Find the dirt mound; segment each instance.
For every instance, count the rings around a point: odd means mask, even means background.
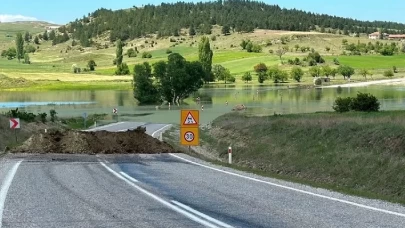
[[[243,104],[239,104],[237,105],[231,110],[236,111],[241,111],[246,109],[246,105],[245,107]]]
[[[140,128],[125,132],[109,132],[105,131],[87,132],[68,130],[63,131],[57,130],[51,132],[45,133],[44,132],[36,134],[29,138],[23,145],[12,150],[11,153],[51,153],[74,154],[119,154],[138,153],[142,154],[163,153],[172,153],[176,152],[169,144],[160,141],[145,133],[145,129]]]

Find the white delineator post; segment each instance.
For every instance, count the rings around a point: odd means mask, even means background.
[[[229,162],[228,160],[229,164],[232,164],[232,147],[228,147],[228,156]]]

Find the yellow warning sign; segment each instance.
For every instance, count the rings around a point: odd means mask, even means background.
[[[197,110],[181,110],[181,120],[180,124],[182,128],[185,127],[198,127],[199,125],[199,111]]]
[[[199,144],[199,128],[193,127],[189,128],[181,128],[180,135],[180,140],[182,145],[187,146],[198,146]]]

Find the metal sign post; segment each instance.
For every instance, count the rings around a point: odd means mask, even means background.
[[[10,125],[10,129],[13,129],[14,131],[16,143],[18,142],[17,133],[17,129],[21,128],[20,127],[20,119],[18,118],[11,118],[9,121]]]

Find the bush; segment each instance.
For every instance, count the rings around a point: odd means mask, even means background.
[[[370,94],[365,93],[361,93],[359,92],[355,98],[348,97],[346,98],[340,98],[340,97],[335,100],[333,107],[334,110],[338,112],[347,112],[351,110],[355,111],[370,112],[378,112],[380,108],[380,104],[377,98],[374,96]]]
[[[394,73],[398,73],[397,68],[396,66],[393,66],[393,71]]]
[[[370,94],[364,93],[360,93],[359,91],[356,98],[352,99],[351,109],[355,111],[371,112],[375,112],[379,111],[380,105],[380,104],[377,98],[374,96]]]
[[[90,71],[94,71],[96,66],[97,66],[97,65],[94,60],[89,60],[87,65]]]
[[[335,65],[340,65],[340,63],[338,59],[336,58],[334,58],[333,61]]]
[[[322,85],[322,79],[321,78],[317,78],[317,80],[316,78],[314,84],[318,86]]]
[[[394,72],[391,70],[388,70],[384,71],[383,75],[386,77],[393,77],[394,76]]]
[[[38,115],[42,123],[45,123],[46,121],[47,113],[38,113]]]
[[[128,65],[126,63],[122,63],[122,64],[117,66],[117,68],[115,72],[116,75],[129,75],[130,73],[130,71]]]
[[[172,50],[168,49],[166,50],[166,54],[171,54],[172,52]]]
[[[338,97],[335,101],[332,107],[335,111],[341,113],[350,111],[351,107],[352,101],[353,98],[349,97],[344,98]]]
[[[212,41],[216,41],[217,37],[214,35],[212,35],[211,38]]]
[[[234,76],[229,76],[227,79],[228,82],[233,83],[237,80],[236,79]]]
[[[128,52],[126,53],[129,58],[136,57],[137,55],[136,51],[132,48],[130,48],[126,51]]]
[[[143,52],[142,54],[142,58],[152,58],[152,54],[148,52]]]
[[[269,52],[270,54],[274,54],[274,50],[272,49],[270,49]]]
[[[14,109],[16,110],[11,110],[6,113],[5,112],[6,117],[13,118],[20,118],[22,120],[29,122],[34,122],[36,117],[36,115],[30,112],[31,113],[29,113],[25,111],[20,112],[18,108]]]
[[[57,112],[53,109],[51,110],[50,111],[51,122],[55,122],[55,121],[57,117],[56,114],[57,116]]]

